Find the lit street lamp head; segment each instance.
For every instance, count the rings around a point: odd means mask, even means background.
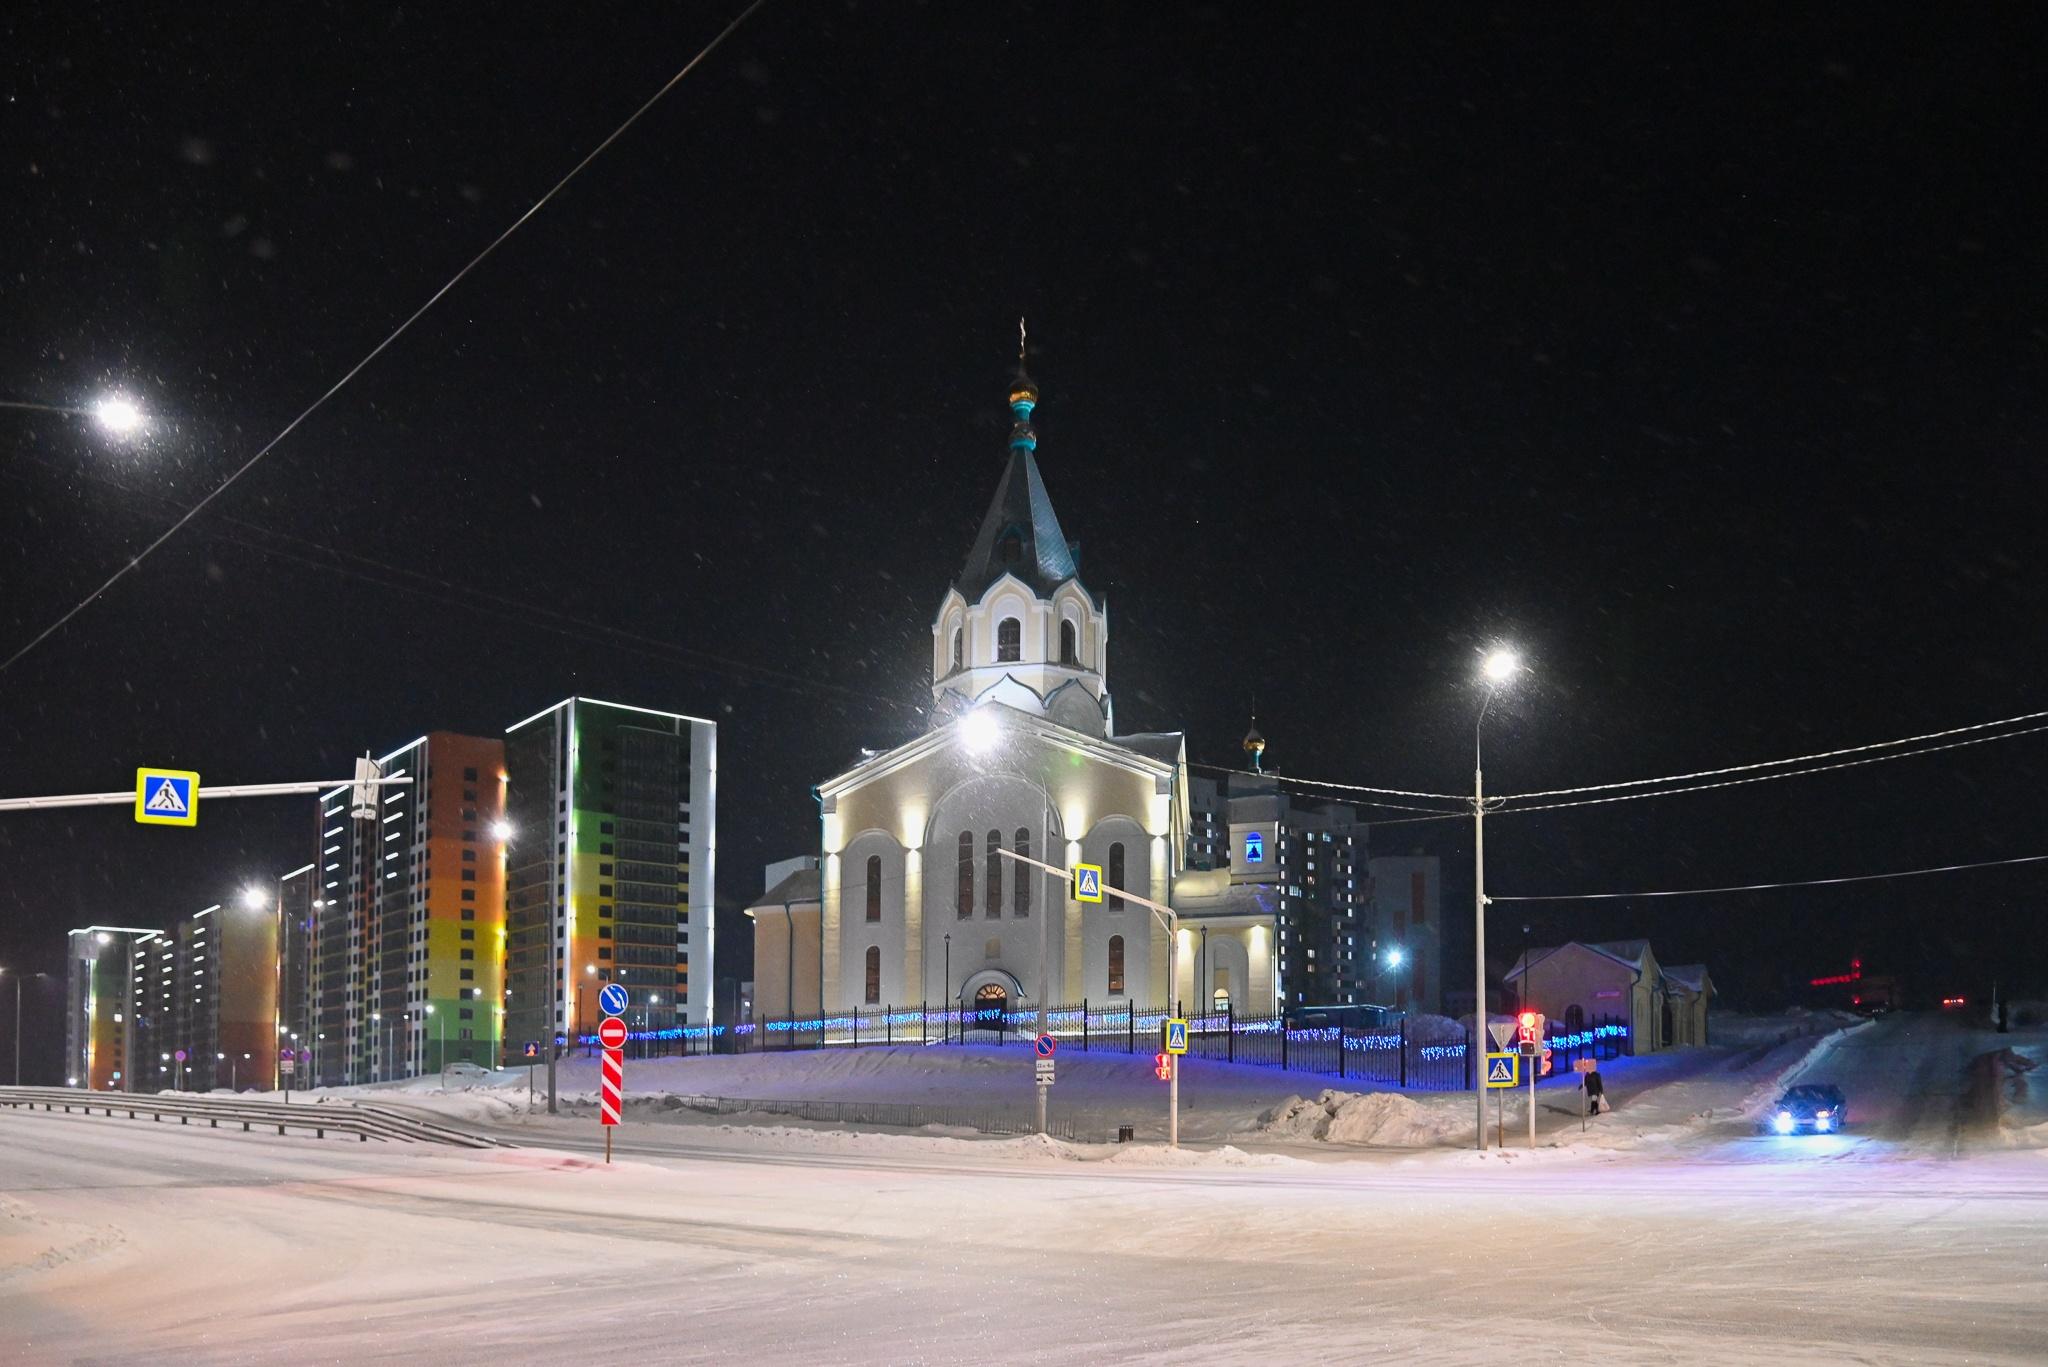
[[[244,907],[253,910],[260,909],[266,905],[269,900],[267,893],[260,887],[252,886],[245,889],[241,895],[241,900]]]
[[[1481,672],[1486,682],[1495,686],[1507,683],[1520,669],[1519,655],[1513,650],[1502,646],[1488,652],[1482,661]]]
[[[137,404],[124,396],[112,395],[98,401],[93,410],[94,417],[105,430],[116,436],[128,436],[140,431],[146,424],[146,418]]]
[[[502,843],[509,841],[513,833],[513,827],[508,821],[500,820],[492,824],[490,831],[492,838]]]

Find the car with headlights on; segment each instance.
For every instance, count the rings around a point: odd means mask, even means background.
[[[1789,1089],[1764,1114],[1763,1127],[1766,1132],[1783,1135],[1833,1133],[1846,1129],[1848,1118],[1845,1098],[1839,1087],[1829,1084],[1803,1084]]]

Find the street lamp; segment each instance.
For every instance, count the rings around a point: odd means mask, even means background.
[[[1475,997],[1474,1025],[1466,1048],[1475,1091],[1476,1143],[1479,1150],[1485,1151],[1485,1070],[1472,1052],[1477,1049],[1483,1055],[1487,1024],[1485,949],[1485,918],[1483,818],[1485,808],[1481,757],[1484,718],[1496,693],[1516,676],[1521,667],[1518,654],[1510,648],[1498,645],[1484,656],[1479,670],[1486,689],[1475,727],[1475,761],[1473,807],[1475,830]]]
[[[140,431],[146,424],[146,419],[140,407],[132,399],[117,393],[102,398],[94,405],[93,414],[103,429],[116,436],[128,436]]]
[[[25,977],[49,978],[49,974],[40,972],[32,975],[18,973],[14,974],[15,996],[13,1086],[21,1086],[21,1038],[23,981]],[[8,970],[0,966],[0,974],[6,974]]]
[[[243,890],[241,897],[242,906],[250,910],[260,910],[271,900],[263,887],[252,885]]]
[[[491,825],[490,832],[492,838],[502,843],[509,841],[513,833],[513,828],[510,822],[505,820],[498,820]]]
[[[436,1014],[436,1009],[433,1003],[428,1003],[424,1008],[427,1021],[432,1022]],[[423,1054],[428,1041],[426,1032],[423,1030],[422,1047]],[[443,1066],[445,1067],[445,1048],[441,1048]],[[423,1066],[421,1072],[426,1072]]]

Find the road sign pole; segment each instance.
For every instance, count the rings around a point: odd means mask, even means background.
[[[1529,1143],[1532,1150],[1536,1144],[1536,1075],[1539,1070],[1538,1059],[1533,1056],[1529,1061]]]

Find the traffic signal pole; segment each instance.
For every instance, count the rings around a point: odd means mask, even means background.
[[[1166,931],[1168,938],[1167,961],[1168,974],[1166,1011],[1171,1015],[1176,982],[1177,914],[1171,908],[1103,881],[1100,886],[1104,896],[1114,895],[1147,908]],[[1168,1140],[1170,1147],[1178,1144],[1179,1054],[1169,1054],[1169,1099]],[[996,852],[1003,857],[1041,870],[1071,885],[1072,871],[999,847]]]

